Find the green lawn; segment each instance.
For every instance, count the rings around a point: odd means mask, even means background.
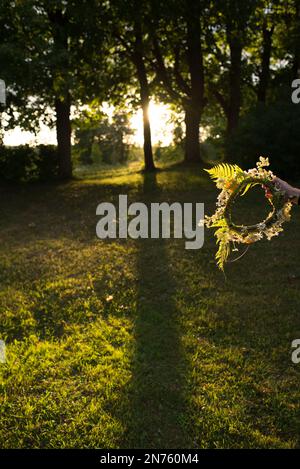
[[[291,341],[300,337],[300,208],[294,208],[292,221],[277,239],[255,244],[241,260],[226,266],[226,279],[214,264],[215,245],[212,233],[207,233],[204,247],[198,251],[184,250],[184,240],[100,240],[95,237],[96,207],[101,201],[117,201],[118,194],[128,194],[130,201],[182,201],[205,202],[208,213],[213,211],[216,193],[213,185],[201,170],[184,171],[177,169],[162,171],[155,176],[145,177],[142,173],[120,168],[63,185],[37,185],[2,188],[0,192],[0,337],[7,343],[7,364],[0,364],[0,392],[1,408],[0,447],[63,448],[69,447],[92,448],[291,448],[300,447],[300,366],[291,362]],[[260,206],[250,198],[245,201],[244,213],[257,212]]]

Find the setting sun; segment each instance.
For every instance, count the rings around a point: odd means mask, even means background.
[[[149,115],[151,127],[152,137],[152,143],[155,144],[161,143],[163,146],[167,146],[172,142],[173,136],[172,132],[173,126],[170,121],[171,116],[172,112],[168,106],[160,103],[151,102],[149,108]],[[131,126],[134,132],[131,142],[142,147],[143,143],[143,125],[142,110],[140,110],[132,116],[131,121]]]

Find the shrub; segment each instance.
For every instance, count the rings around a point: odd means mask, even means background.
[[[267,107],[263,106],[259,106],[242,118],[238,129],[228,143],[227,151],[230,161],[240,164],[246,169],[254,166],[260,155],[269,157],[272,171],[282,177],[288,179],[300,177],[300,167],[299,163],[300,153],[300,140],[299,136],[300,124],[300,106],[290,103],[276,103]]]
[[[52,180],[56,178],[58,174],[58,159],[56,147],[48,145],[42,145],[35,147],[31,147],[28,145],[22,145],[18,146],[0,146],[0,179],[10,182],[26,182]]]
[[[38,180],[43,181],[52,180],[57,179],[59,172],[57,147],[54,145],[39,145],[36,149],[38,156],[37,167],[38,165]]]
[[[182,160],[184,153],[181,145],[171,145],[167,146],[157,146],[154,153],[155,159],[156,161],[165,163],[178,162]]]
[[[33,180],[37,179],[37,156],[35,150],[31,147],[27,145],[22,145],[20,146],[12,147],[8,147],[0,146],[0,178],[7,181],[16,181],[23,182],[29,180]]]

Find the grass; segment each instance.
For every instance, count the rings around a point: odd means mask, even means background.
[[[64,185],[35,185],[2,188],[0,204],[0,306],[1,316],[0,337],[7,343],[7,364],[0,364],[0,390],[1,408],[0,447],[5,448],[253,448],[299,448],[300,420],[299,366],[291,362],[291,341],[300,337],[299,257],[300,241],[300,219],[297,207],[285,232],[273,241],[256,243],[239,262],[228,264],[225,278],[214,264],[215,245],[212,233],[207,233],[204,247],[198,251],[184,250],[184,240],[100,240],[95,237],[96,207],[102,201],[116,202],[119,194],[128,194],[129,201],[158,201],[205,202],[206,212],[213,211],[216,194],[213,185],[201,171],[177,169],[162,171],[148,177],[132,168],[119,169],[93,174]],[[245,201],[244,211],[258,214],[260,204],[250,198]]]

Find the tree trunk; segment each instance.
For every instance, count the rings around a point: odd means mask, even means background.
[[[187,105],[185,108],[185,125],[186,129],[185,144],[185,158],[184,160],[186,164],[197,163],[201,162],[200,155],[200,148],[199,133],[201,113],[199,108],[195,108],[191,105]]]
[[[144,167],[145,171],[152,171],[156,169],[154,164],[151,137],[151,130],[149,116],[149,104],[150,98],[148,81],[146,69],[144,61],[143,40],[142,36],[141,23],[140,21],[136,20],[134,24],[135,43],[133,59],[136,67],[140,90],[141,106],[143,114],[143,130],[144,142],[143,146],[144,150]]]
[[[237,127],[238,125],[241,103],[241,69],[242,47],[239,39],[236,37],[229,41],[230,49],[230,56],[231,60],[229,74],[229,99],[227,117],[227,136],[230,136]]]
[[[192,3],[186,1],[187,41],[187,59],[190,77],[190,93],[189,97],[184,104],[185,112],[186,139],[185,142],[185,157],[184,161],[188,164],[201,162],[199,135],[200,123],[202,113],[204,105],[204,76],[203,59],[201,39],[201,31],[199,6],[196,2]]]
[[[258,102],[265,104],[266,103],[267,91],[270,78],[270,62],[272,47],[272,38],[274,27],[268,30],[266,23],[263,26],[263,48],[262,53],[261,66],[260,79],[257,92],[257,96]]]
[[[80,161],[85,165],[92,165],[93,161],[92,157],[92,153],[93,143],[88,141],[87,143],[86,141],[84,148],[81,152],[80,157]]]
[[[292,68],[292,77],[293,79],[300,78],[300,6],[298,1],[296,0],[294,4],[295,6],[295,21],[293,39],[294,45],[295,43],[294,50],[294,54]]]
[[[69,96],[64,100],[58,98],[55,100],[56,120],[56,127],[57,141],[59,164],[59,177],[62,179],[70,179],[72,176],[71,146],[71,133],[70,110],[70,98]]]
[[[155,170],[155,166],[154,164],[152,147],[151,136],[151,130],[149,116],[149,99],[144,99],[143,101],[142,99],[143,121],[143,126],[144,144],[143,146],[144,150],[145,171],[151,171]]]
[[[2,116],[1,103],[0,105],[0,146],[3,146],[4,132],[3,133],[2,120]]]
[[[65,71],[55,65],[54,64],[52,72],[54,78],[59,76],[60,80],[63,84],[60,88],[59,93],[64,96],[64,100],[60,97],[55,97],[56,126],[57,146],[59,165],[59,175],[60,179],[70,179],[72,175],[71,148],[71,126],[70,117],[71,99],[67,83],[69,68],[68,60],[66,60],[65,67]],[[66,55],[64,56],[68,57],[68,19],[61,8],[46,8],[48,18],[52,27],[52,34],[55,48],[59,52],[63,51]],[[53,80],[53,87],[54,85],[54,79]]]

